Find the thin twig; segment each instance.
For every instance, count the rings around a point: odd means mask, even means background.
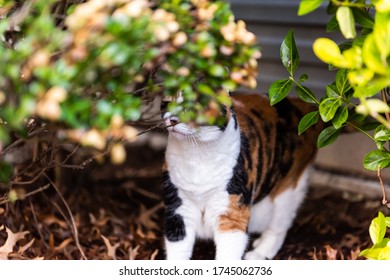
[[[385,188],[383,180],[381,174],[381,170],[380,166],[378,166],[377,173],[377,175],[379,179],[380,185],[381,185],[383,198],[382,199],[382,204],[388,207],[389,209],[390,207],[390,202],[387,201]]]
[[[23,198],[24,199],[28,197],[36,194],[42,192],[50,187],[50,184],[47,184],[39,188],[24,195]],[[0,205],[6,204],[7,203],[11,201],[10,199],[6,198],[0,200]]]
[[[78,165],[74,165],[62,164],[61,167],[64,168],[80,169],[84,169],[87,165],[91,164],[95,159],[100,158],[106,155],[110,152],[110,148],[106,150],[93,156],[94,157],[89,158]],[[121,141],[122,143],[131,142],[136,138],[140,136],[157,128],[163,128],[164,122],[162,122],[153,126],[148,129],[142,131],[136,134],[133,138],[129,139],[122,139]],[[170,126],[165,126],[168,127]]]
[[[36,226],[38,233],[40,236],[42,244],[47,248],[49,248],[49,246],[45,241],[44,235],[43,234],[39,223],[35,212],[34,204],[33,204],[31,199],[29,199],[29,202],[30,206],[34,221],[35,221]],[[49,185],[50,187],[50,184]]]
[[[78,249],[79,249],[81,255],[84,260],[87,260],[87,258],[80,244],[78,235],[78,231],[76,223],[71,210],[68,204],[57,187],[55,183],[50,179],[50,177],[45,174],[44,175],[46,178],[51,184],[55,190],[66,208],[67,211],[71,220],[73,234],[74,236],[74,240]]]

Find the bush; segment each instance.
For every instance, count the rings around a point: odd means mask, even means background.
[[[7,154],[31,140],[44,141],[53,146],[69,141],[100,150],[113,150],[114,162],[120,163],[124,160],[122,141],[131,141],[138,135],[134,126],[142,117],[141,108],[142,100],[150,100],[158,95],[175,96],[180,90],[183,94],[185,102],[179,106],[173,103],[170,109],[180,114],[184,121],[213,123],[217,120],[219,104],[230,104],[227,92],[239,86],[256,87],[257,63],[260,54],[256,46],[255,36],[246,30],[245,23],[241,21],[235,22],[229,5],[223,1],[195,0],[189,1],[149,0],[91,0],[79,5],[81,1],[59,0],[16,1],[2,0],[0,11],[0,33],[4,39],[0,46],[0,168],[0,180],[6,183],[16,177],[13,167],[15,163]]]
[[[366,169],[377,171],[383,188],[383,184],[380,174],[381,169],[390,167],[390,152],[386,145],[390,139],[390,109],[388,102],[390,79],[390,5],[388,1],[380,0],[364,1],[366,0],[344,1],[328,0],[329,4],[327,10],[331,17],[326,28],[328,32],[339,31],[343,34],[347,41],[338,45],[329,38],[318,38],[313,45],[313,50],[317,57],[329,65],[329,70],[335,72],[335,81],[326,87],[325,94],[317,98],[314,94],[304,83],[309,77],[306,73],[298,79],[293,75],[299,64],[299,55],[294,38],[294,32],[290,31],[284,40],[281,47],[281,56],[282,62],[289,74],[288,78],[276,81],[269,88],[271,104],[275,104],[287,96],[294,87],[300,98],[307,102],[318,104],[318,110],[311,112],[303,117],[299,124],[298,133],[300,134],[320,120],[330,124],[319,135],[317,143],[318,147],[323,147],[334,142],[346,126],[350,126],[364,134],[376,143],[377,148],[366,155],[362,163]],[[363,251],[361,255],[374,259],[390,259],[389,251],[390,243],[388,238],[384,238],[388,224],[388,219],[381,213],[373,221],[370,228],[370,234],[374,244],[372,248]],[[324,0],[301,0],[298,15],[304,15],[320,7]],[[384,192],[383,204],[390,207]]]

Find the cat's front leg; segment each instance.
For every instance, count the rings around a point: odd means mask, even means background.
[[[214,238],[216,246],[216,260],[237,260],[242,258],[248,242],[247,229],[250,215],[249,206],[241,203],[241,195],[230,195],[228,209],[225,214],[220,215],[218,226]]]
[[[191,258],[195,241],[195,231],[190,227],[186,226],[185,221],[181,215],[176,214],[166,216],[165,221],[165,236],[166,258],[168,260],[187,260]]]
[[[215,235],[216,253],[216,260],[241,260],[247,245],[248,239],[246,232],[242,231],[227,231],[223,232],[219,232]]]

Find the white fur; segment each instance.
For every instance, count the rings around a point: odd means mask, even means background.
[[[301,176],[296,187],[289,188],[279,195],[272,201],[268,197],[252,207],[249,228],[250,232],[260,232],[262,233],[261,237],[254,241],[253,246],[254,248],[245,255],[245,259],[251,260],[256,259],[273,259],[283,244],[286,235],[296,215],[297,211],[305,196],[307,190],[309,174],[311,169],[307,168]]]
[[[217,246],[217,254],[218,258],[240,259],[243,251],[238,255],[233,252],[229,255],[225,252],[228,245],[235,244],[236,240],[226,237],[230,235],[218,233],[219,221],[219,216],[228,211],[229,196],[226,190],[226,186],[233,174],[233,169],[236,164],[240,148],[240,135],[239,130],[234,128],[236,122],[232,118],[223,132],[218,127],[201,127],[199,131],[184,124],[178,124],[170,129],[166,157],[171,181],[178,189],[179,196],[182,200],[182,205],[175,211],[182,216],[186,227],[186,236],[182,242],[166,242],[167,259],[186,259],[190,258],[195,240],[195,236],[202,238],[213,238]],[[246,237],[236,238],[240,243],[237,248],[246,246]],[[190,248],[188,254],[183,253],[184,248]],[[238,233],[231,233],[231,237],[242,235]]]
[[[182,216],[186,230],[186,235],[183,240],[176,242],[165,241],[167,253],[167,259],[190,259],[196,237],[205,238],[213,238],[216,245],[216,259],[241,259],[247,244],[247,233],[238,231],[224,232],[219,232],[219,216],[228,212],[229,196],[225,188],[233,174],[233,169],[236,164],[240,149],[240,134],[239,129],[235,129],[235,121],[232,117],[224,131],[212,126],[196,128],[180,123],[168,128],[169,136],[166,157],[171,182],[178,188],[178,194],[183,203],[175,212]],[[263,235],[253,243],[254,249],[245,255],[245,259],[272,259],[276,254],[282,245],[287,232],[306,193],[308,176],[309,172],[305,171],[299,180],[296,187],[292,186],[272,200],[268,196],[260,202],[252,206],[250,219],[248,227],[248,232],[259,232]],[[171,125],[171,120],[178,120],[167,112],[164,116],[167,125]]]

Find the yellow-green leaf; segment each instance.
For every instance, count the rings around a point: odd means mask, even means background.
[[[340,27],[340,29],[345,38],[350,39],[352,39],[356,37],[355,21],[353,13],[350,7],[344,6],[340,6],[337,10],[336,16]]]
[[[370,225],[369,230],[370,237],[373,243],[376,244],[382,242],[383,239],[386,233],[386,224],[385,217],[382,212],[379,212],[377,217],[373,219]]]
[[[381,113],[390,112],[390,108],[386,103],[381,100],[374,98],[373,99],[369,99],[364,102],[366,103],[363,103],[357,106],[356,108],[356,112],[363,115],[368,115],[374,112],[379,113]]]
[[[324,62],[330,64],[332,64],[336,66],[340,66],[340,61],[343,61],[344,59],[337,44],[333,41],[327,38],[319,38],[314,42],[313,46],[313,50],[316,56]]]
[[[301,16],[309,13],[320,7],[323,1],[324,0],[302,0],[300,3],[300,5],[298,11],[298,15]]]

